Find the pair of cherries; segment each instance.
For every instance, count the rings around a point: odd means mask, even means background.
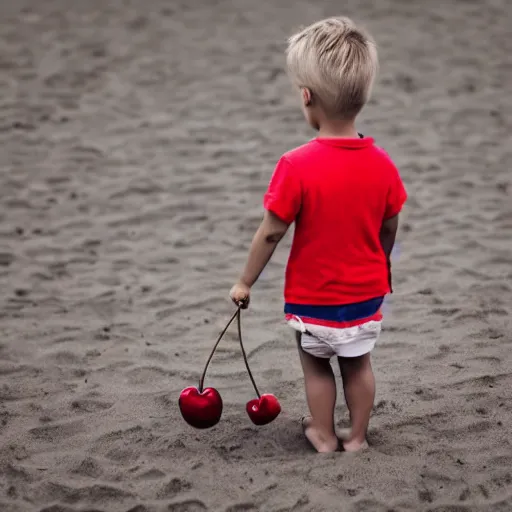
[[[237,318],[239,341],[245,365],[258,398],[250,400],[245,407],[249,417],[254,424],[260,426],[265,425],[273,421],[281,413],[281,407],[276,397],[271,394],[260,394],[249,366],[242,339],[241,326],[241,306],[236,311],[218,338],[207,361],[199,383],[199,387],[187,387],[181,393],[179,399],[179,407],[184,420],[193,427],[200,429],[211,428],[219,422],[223,411],[223,404],[222,399],[218,391],[213,387],[204,388],[204,382],[207,370],[213,356],[221,340],[233,321]]]

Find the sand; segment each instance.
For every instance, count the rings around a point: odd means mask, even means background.
[[[0,286],[0,511],[5,512],[315,511],[416,512],[512,511],[512,353],[511,349],[512,263],[512,71],[511,4],[506,0],[428,2],[421,0],[294,1],[204,0],[191,1],[137,0],[4,0],[0,6]],[[233,309],[226,295],[244,261],[248,245],[261,216],[261,198],[279,155],[315,136],[305,124],[283,69],[283,41],[296,27],[331,14],[346,14],[366,24],[380,44],[382,70],[375,94],[358,127],[388,150],[399,166],[410,195],[394,257],[395,293],[387,300],[385,331],[374,355],[378,394],[369,437],[371,449],[363,455],[315,455],[302,437],[298,418],[306,411],[301,373],[292,335],[282,319],[282,284],[290,237],[282,245],[254,291],[252,307],[243,317],[250,364],[263,391],[277,394],[284,413],[268,427],[253,427],[245,413],[245,402],[254,397],[236,342],[235,330],[230,331],[212,365],[206,384],[217,386],[226,404],[221,424],[203,433],[185,425],[176,406],[179,391],[196,383],[211,346]],[[337,413],[339,426],[347,424],[346,409],[340,397]]]

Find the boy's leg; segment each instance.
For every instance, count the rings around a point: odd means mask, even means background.
[[[334,411],[336,399],[336,387],[335,378],[330,364],[330,360],[326,358],[317,358],[304,351],[301,346],[301,334],[297,332],[297,339],[299,352],[305,380],[305,388],[307,400],[311,416],[303,421],[306,436],[315,449],[319,452],[328,452],[337,451],[339,442],[334,430]]]
[[[375,380],[371,364],[370,352],[359,357],[349,358],[339,357],[338,360],[342,377],[346,402],[349,410],[351,422],[351,432],[349,438],[343,441],[343,446],[346,451],[356,451],[367,446],[366,437],[369,421],[375,398]]]

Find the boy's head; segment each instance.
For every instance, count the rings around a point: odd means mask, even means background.
[[[355,25],[350,19],[343,17],[335,17],[316,22],[289,38],[286,54],[288,71],[293,83],[301,89],[304,112],[309,123],[318,129],[319,116],[329,119],[353,120],[369,99],[378,68],[378,58],[376,46],[370,35]]]

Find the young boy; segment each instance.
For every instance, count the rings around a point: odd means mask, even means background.
[[[300,94],[305,119],[318,133],[318,137],[282,156],[276,167],[264,199],[264,218],[253,240],[245,269],[230,293],[231,300],[248,308],[251,289],[291,224],[295,223],[294,237],[286,272],[285,291],[285,313],[289,325],[296,330],[299,352],[305,379],[305,390],[310,413],[302,422],[306,438],[318,452],[331,452],[340,449],[353,452],[367,447],[366,436],[375,395],[375,382],[369,355],[380,334],[382,315],[380,309],[385,295],[391,292],[390,258],[398,226],[398,217],[407,196],[397,169],[384,151],[374,145],[373,139],[359,134],[355,127],[355,119],[369,98],[378,67],[377,51],[372,38],[347,18],[330,18],[311,25],[289,39],[287,54],[288,73]],[[336,386],[330,360],[334,355],[338,360],[352,427],[339,440],[335,430],[334,417]]]

